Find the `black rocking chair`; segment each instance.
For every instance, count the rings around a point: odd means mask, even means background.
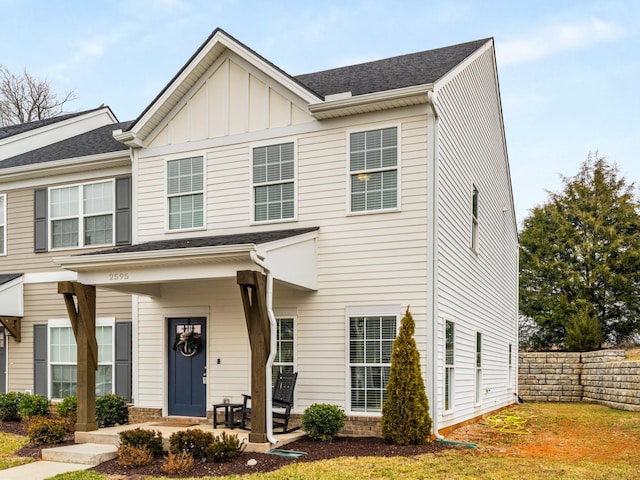
[[[283,428],[281,433],[285,433],[295,430],[301,427],[289,428],[288,426],[290,413],[293,403],[293,396],[298,373],[279,373],[276,379],[273,387],[272,400],[273,428]],[[247,429],[251,429],[247,425],[251,419],[250,395],[243,395],[244,398],[242,412],[242,416],[240,428]]]

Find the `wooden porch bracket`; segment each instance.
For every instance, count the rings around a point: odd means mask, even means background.
[[[17,342],[21,342],[21,321],[22,317],[6,316],[0,316],[0,322],[14,339]]]
[[[267,434],[266,399],[266,377],[265,370],[270,351],[271,330],[268,316],[266,298],[266,276],[260,272],[249,270],[237,272],[237,282],[240,287],[251,350],[251,432],[248,437],[250,442],[264,443],[268,442]]]
[[[63,295],[71,324],[77,342],[77,419],[75,431],[91,431],[99,429],[96,422],[96,372],[98,364],[98,349],[96,337],[96,293],[95,286],[85,285],[78,282],[58,282],[58,293]]]

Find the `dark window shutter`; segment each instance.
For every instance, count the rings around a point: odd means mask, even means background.
[[[47,354],[48,346],[47,335],[48,329],[46,324],[36,324],[34,327],[34,394],[48,395],[48,375]]]
[[[47,189],[38,189],[34,191],[34,252],[47,252],[48,242],[47,225],[48,221],[47,194]]]
[[[130,403],[132,394],[132,322],[117,322],[115,325],[115,393],[123,397]]]
[[[117,178],[115,186],[116,206],[115,218],[116,226],[116,237],[115,241],[116,245],[130,244],[132,239],[131,232],[131,205],[132,201],[131,186],[131,177],[125,177],[121,178]]]

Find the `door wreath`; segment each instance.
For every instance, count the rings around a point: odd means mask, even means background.
[[[174,343],[173,349],[186,357],[190,357],[196,354],[199,350],[202,344],[201,334],[192,330],[188,330],[181,333],[177,334]]]

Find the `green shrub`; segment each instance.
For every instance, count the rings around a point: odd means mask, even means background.
[[[0,421],[20,421],[21,419],[19,411],[19,404],[20,400],[24,394],[17,392],[7,392],[9,393],[0,394]]]
[[[124,397],[114,394],[107,394],[96,399],[96,421],[101,428],[110,427],[117,425],[123,425],[128,423],[128,409],[126,401]]]
[[[339,406],[328,404],[313,404],[304,411],[302,418],[302,425],[304,430],[310,438],[323,441],[331,441],[335,436],[345,425],[346,416],[343,410]]]
[[[30,394],[24,394],[20,399],[18,407],[21,418],[28,421],[31,417],[50,417],[49,402],[45,396],[37,394],[32,395]]]
[[[162,439],[163,441],[162,433],[158,431],[135,428],[135,429],[123,431],[119,433],[121,445],[126,445],[134,447],[146,447],[154,457],[162,455],[163,451]]]
[[[187,452],[182,451],[176,454],[169,452],[162,466],[162,470],[167,473],[173,475],[184,474],[190,471],[193,467],[195,462],[193,457]]]
[[[228,437],[224,431],[222,434],[216,437],[213,442],[206,449],[206,457],[216,462],[225,462],[233,460],[240,456],[246,448],[246,443],[240,441],[237,435],[229,435]]]
[[[56,410],[57,415],[61,418],[66,420],[69,425],[74,425],[77,420],[77,396],[71,396],[65,398],[57,405]]]
[[[402,321],[400,331],[393,344],[392,351],[390,374],[386,389],[387,393],[387,398],[382,407],[382,436],[386,442],[398,445],[423,444],[430,438],[432,422],[429,413],[429,405],[421,372],[420,363],[420,357],[414,337],[415,325],[408,307]]]
[[[196,460],[200,460],[207,457],[206,450],[209,445],[214,442],[214,434],[198,429],[192,429],[173,433],[170,438],[170,451],[175,454],[182,452],[187,452]]]
[[[592,306],[578,300],[577,305],[578,305],[577,312],[569,316],[565,323],[565,345],[568,350],[583,352],[597,349],[602,344],[603,338],[599,320]]]
[[[55,444],[63,442],[66,438],[67,432],[66,422],[63,420],[40,417],[32,417],[32,418],[27,429],[27,433],[30,441],[36,445]]]
[[[131,468],[149,465],[153,460],[153,455],[147,446],[120,445],[117,450],[118,458],[118,464],[124,467]]]

